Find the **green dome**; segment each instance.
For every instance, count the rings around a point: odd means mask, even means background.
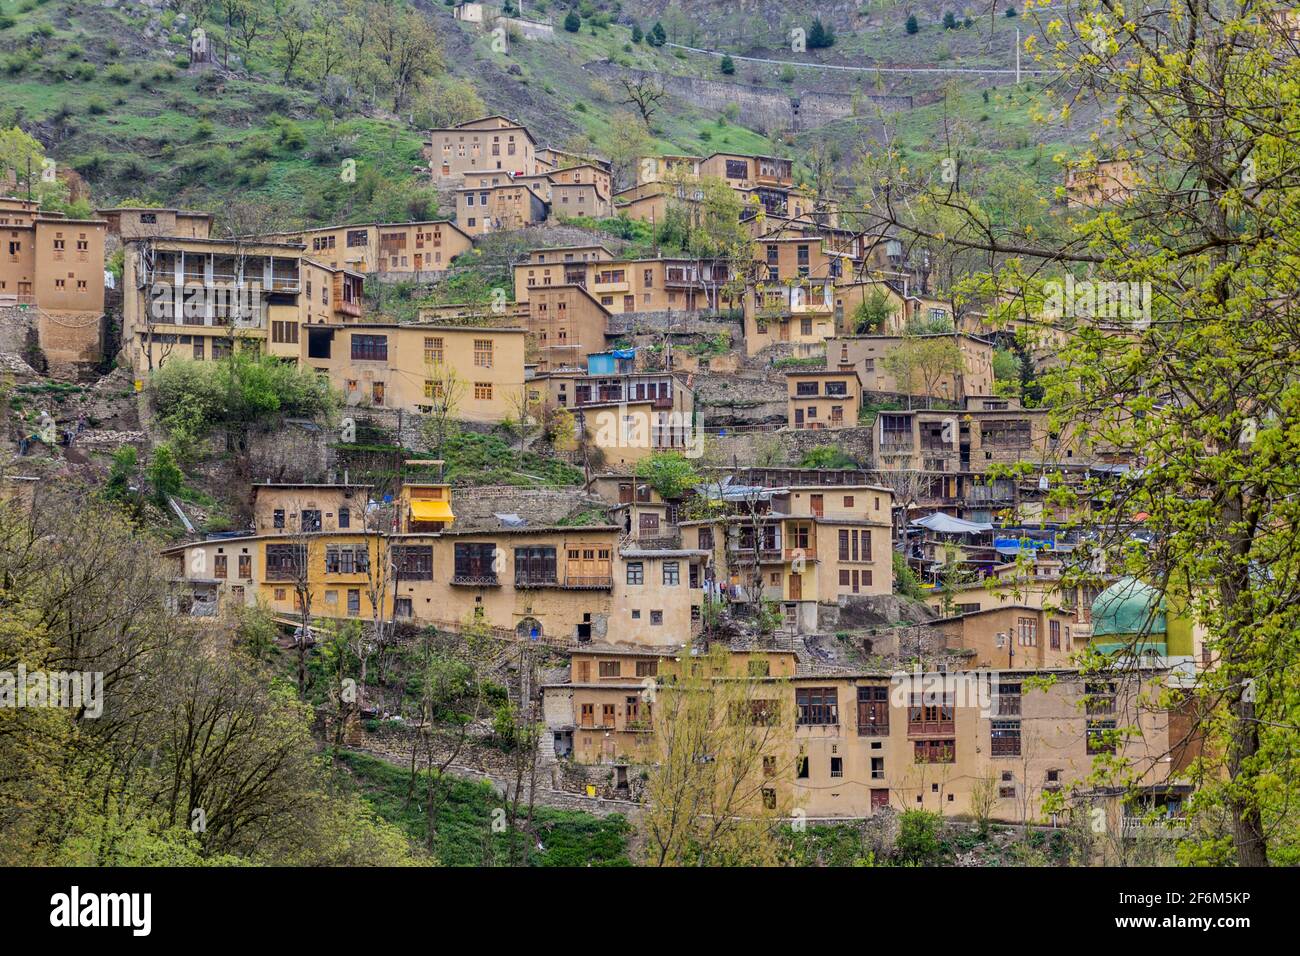
[[[1158,591],[1133,577],[1124,577],[1098,595],[1092,605],[1092,633],[1094,638],[1104,636],[1165,635],[1167,630],[1166,618]]]

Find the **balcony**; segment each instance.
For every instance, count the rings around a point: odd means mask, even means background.
[[[784,549],[783,556],[785,561],[790,561],[800,557],[810,561],[815,561],[817,557],[815,546],[801,548],[797,547],[788,548]]]
[[[496,573],[464,573],[456,572],[450,581],[451,585],[482,587],[493,587],[501,585]]]
[[[536,589],[553,588],[586,589],[612,589],[612,573],[606,574],[569,575],[544,578],[517,574],[515,578],[515,587],[519,589]]]
[[[951,735],[955,733],[955,721],[951,719],[943,720],[908,720],[908,736],[928,736]]]

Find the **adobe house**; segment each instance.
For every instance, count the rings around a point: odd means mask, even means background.
[[[857,426],[862,396],[862,383],[856,371],[833,371],[823,370],[791,370],[786,372],[788,407],[788,427],[795,429],[836,429]]]

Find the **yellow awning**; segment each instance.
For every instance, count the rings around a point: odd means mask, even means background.
[[[410,504],[412,520],[420,522],[451,522],[455,519],[449,502],[444,501],[412,499]]]

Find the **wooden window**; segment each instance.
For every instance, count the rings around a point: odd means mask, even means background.
[[[837,778],[843,777],[843,762],[842,757],[834,756],[830,758],[830,777]]]
[[[251,555],[247,554],[242,554],[238,556],[238,576],[242,579],[252,579]]]
[[[558,579],[556,547],[536,547],[515,548],[515,582],[517,586],[556,584]]]
[[[938,740],[919,740],[914,742],[915,763],[938,763],[947,764],[955,762],[955,739],[940,739]]]
[[[908,714],[908,735],[952,732],[954,728],[955,702],[955,695],[950,693],[941,695],[931,692],[912,694]]]
[[[412,546],[397,546],[393,550],[393,564],[397,580],[433,580],[433,568],[432,545]]]
[[[995,757],[1000,756],[1019,756],[1021,752],[1021,720],[992,720],[991,725],[991,755]]]
[[[615,719],[616,705],[611,703],[602,704],[602,711],[601,726],[608,727],[613,727],[615,724]]]
[[[306,549],[304,545],[296,544],[274,544],[266,546],[265,555],[266,576],[268,580],[294,580],[300,568],[305,569],[306,557]]]
[[[666,586],[675,586],[680,583],[679,562],[673,561],[666,561],[663,565],[663,584]]]
[[[374,335],[352,334],[351,339],[351,356],[353,360],[368,361],[387,361],[388,356],[387,335]]]
[[[600,677],[621,677],[621,661],[617,660],[602,660],[598,662],[598,672]]]
[[[629,562],[626,567],[626,583],[629,585],[640,585],[644,583],[644,566],[642,562]]]
[[[858,735],[863,736],[887,736],[889,731],[889,714],[888,687],[883,686],[860,686],[857,691],[858,715]]]
[[[826,688],[800,688],[796,689],[797,721],[798,725],[833,725],[838,723],[837,689],[833,687]]]
[[[493,387],[491,383],[476,382],[474,386],[474,398],[477,400],[491,400],[493,395]]]
[[[641,660],[636,662],[636,677],[656,676],[658,672],[658,660]]]
[[[1049,623],[1049,645],[1052,650],[1059,650],[1061,647],[1061,622],[1052,619]]]
[[[347,612],[349,616],[358,616],[360,613],[360,589],[349,589],[347,593]]]
[[[226,579],[228,576],[228,557],[223,554],[218,554],[214,556],[214,576],[219,579]]]
[[[474,339],[474,355],[473,359],[475,367],[491,368],[493,364],[493,341],[490,339]]]
[[[440,336],[436,337],[424,337],[424,360],[426,364],[441,364],[444,360],[444,339]]]

